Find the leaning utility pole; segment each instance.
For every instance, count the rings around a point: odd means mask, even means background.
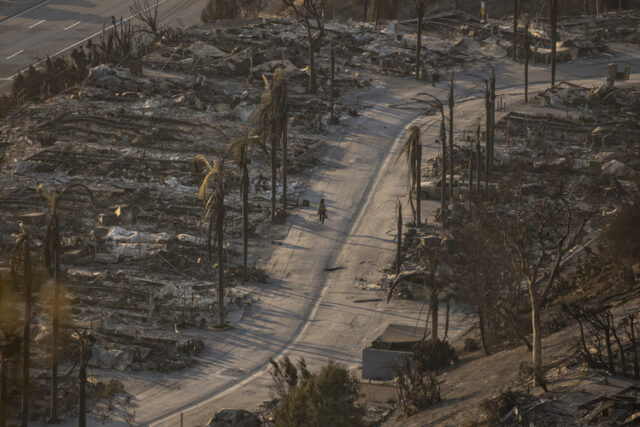
[[[558,0],[551,0],[550,11],[551,33],[551,87],[555,86],[556,68],[557,42],[557,35],[558,13]]]
[[[449,103],[449,153],[450,185],[450,189],[449,198],[451,204],[454,199],[454,161],[453,157],[454,147],[454,102],[455,104],[454,95],[454,72],[452,71],[450,79],[450,87],[448,103]]]

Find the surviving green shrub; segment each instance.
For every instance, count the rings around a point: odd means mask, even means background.
[[[331,361],[320,372],[298,380],[297,385],[290,387],[286,393],[282,395],[281,402],[274,413],[275,425],[284,427],[295,426],[322,427],[326,426],[347,427],[363,426],[364,410],[356,405],[358,394],[358,382],[344,367]]]

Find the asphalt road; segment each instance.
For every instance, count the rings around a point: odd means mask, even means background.
[[[65,53],[101,33],[104,25],[108,28],[111,24],[111,17],[133,19],[129,8],[134,0],[48,0],[0,22],[0,92],[5,91],[10,85],[12,77],[20,71],[48,56],[53,56]],[[176,26],[196,24],[199,20],[200,12],[206,0],[158,0],[159,20],[162,25],[171,25]],[[149,4],[155,5],[155,0],[149,0]]]

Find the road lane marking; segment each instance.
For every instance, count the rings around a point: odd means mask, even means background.
[[[7,57],[6,56],[6,60],[9,60],[22,53],[23,52],[25,51],[23,50],[21,50],[17,52]]]
[[[64,27],[64,31],[68,30],[76,26],[82,22],[80,21],[79,21],[75,23],[66,27],[65,29]]]
[[[107,31],[113,29],[113,24],[89,36],[62,49],[50,56],[52,58],[70,49],[74,48],[79,45],[94,37],[103,33],[103,31]],[[22,70],[17,72],[10,77],[10,80],[14,78],[19,74],[27,70],[32,66],[36,67],[43,63],[44,59],[38,62],[27,67]],[[144,9],[141,13],[150,9],[158,6],[165,3],[170,0],[160,0],[154,5]],[[121,21],[122,22],[127,22],[140,14],[135,14]],[[44,4],[48,2],[49,0],[46,2],[42,4]],[[23,51],[16,53],[18,54]]]
[[[43,19],[29,26],[28,28],[31,29],[42,23],[46,21],[46,19]]]
[[[9,16],[3,19],[0,19],[0,23],[19,17],[25,14],[50,2],[52,0],[48,0],[44,1],[39,4],[33,6],[28,9],[14,15]]]

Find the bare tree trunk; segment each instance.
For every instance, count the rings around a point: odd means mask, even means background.
[[[513,25],[514,29],[513,40],[513,61],[517,60],[518,33],[519,6],[519,0],[513,0]]]
[[[454,197],[454,161],[453,157],[454,147],[454,102],[455,104],[454,95],[454,75],[452,70],[450,81],[449,104],[449,158],[450,180],[449,186],[450,188],[449,197],[450,203],[453,203]]]
[[[529,72],[530,39],[529,34],[529,20],[527,19],[525,26],[525,39],[524,46],[525,64],[524,75],[525,97],[525,103],[528,103],[528,92],[529,80],[528,76]]]
[[[52,305],[53,309],[52,318],[53,316],[51,359],[51,363],[50,402],[50,412],[49,423],[55,423],[59,422],[58,416],[57,399],[57,390],[58,350],[59,318],[59,300],[61,272],[60,273],[61,249],[58,235],[54,236],[55,253],[54,278],[54,288]],[[58,220],[54,218],[56,229]]]
[[[32,304],[32,279],[31,270],[30,247],[28,239],[25,243],[23,260],[24,264],[25,303],[23,341],[23,361],[22,384],[21,415],[21,427],[28,426],[30,393],[30,331]]]
[[[86,394],[85,394],[87,378],[86,371],[86,345],[84,337],[80,337],[80,355],[79,378],[79,392],[78,415],[78,427],[86,427]]]
[[[397,204],[397,236],[396,259],[396,275],[400,274],[401,261],[402,253],[402,229],[403,225],[402,214],[402,206],[400,201],[398,199]]]
[[[531,295],[531,293],[536,291],[530,288],[530,296],[532,311],[531,315],[532,317],[532,331],[533,335],[532,339],[533,343],[533,349],[532,353],[533,357],[533,364],[535,385],[545,387],[542,359],[541,326],[540,309],[537,303],[537,298]],[[535,284],[530,284],[530,286],[535,286]]]
[[[422,146],[420,141],[416,148],[416,180],[415,178],[416,184],[416,226],[421,228],[421,173],[422,151]]]
[[[628,314],[629,324],[629,328],[630,330],[628,334],[629,339],[632,346],[633,356],[633,360],[634,378],[638,379],[640,376],[640,360],[638,352],[637,341],[635,331],[635,327],[634,323],[635,319],[635,314]]]
[[[600,4],[600,0],[596,0],[596,15],[599,16],[600,14],[600,9],[601,11]]]
[[[622,0],[619,0],[619,11],[622,11],[623,9]]]
[[[242,229],[243,251],[243,279],[248,281],[248,233],[249,211],[249,199],[248,195],[249,191],[249,181],[247,159],[247,150],[245,146],[243,150],[241,185],[242,197]]]
[[[484,355],[489,355],[489,349],[487,340],[486,335],[486,330],[485,317],[484,310],[478,306],[478,314],[480,333],[481,343],[481,347]]]
[[[555,86],[556,71],[557,43],[557,34],[558,12],[558,0],[551,0],[550,16],[551,26],[551,85]]]
[[[364,5],[363,4],[364,8],[363,14],[364,12],[363,18],[363,22],[367,22],[368,20],[368,6],[369,0],[365,0],[363,1]]]
[[[420,80],[421,77],[420,74],[422,68],[421,53],[421,47],[422,25],[424,12],[418,11],[417,22],[417,28],[416,51],[416,79]]]
[[[584,9],[585,15],[589,16],[589,0],[584,0]]]

